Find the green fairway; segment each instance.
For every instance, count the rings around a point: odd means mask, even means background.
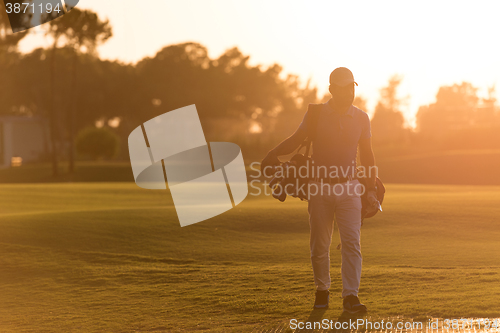
[[[248,196],[244,202],[229,212],[198,224],[180,228],[169,192],[140,189],[132,183],[54,183],[50,184],[3,184],[0,188],[0,332],[127,332],[224,331],[245,332],[257,328],[277,326],[294,318],[303,321],[310,317],[314,298],[314,287],[309,255],[309,234],[307,204],[290,198],[281,203],[269,197]],[[442,317],[499,317],[498,300],[500,296],[500,222],[500,187],[418,185],[388,185],[383,213],[365,221],[362,231],[363,273],[360,297],[374,318],[401,317],[411,318]],[[322,317],[337,319],[341,313],[340,251],[335,250],[339,235],[335,233],[331,252],[332,268],[331,306]]]

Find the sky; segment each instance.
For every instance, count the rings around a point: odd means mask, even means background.
[[[134,63],[146,56],[152,56],[164,46],[189,41],[198,42],[208,48],[210,58],[215,58],[236,45],[244,55],[249,55],[251,65],[261,64],[265,68],[276,62],[284,67],[284,74],[297,74],[304,84],[310,79],[312,84],[317,86],[321,96],[327,92],[329,73],[337,67],[348,67],[353,72],[358,85],[356,93],[368,100],[367,112],[373,112],[381,88],[385,86],[391,76],[397,74],[403,77],[399,95],[408,99],[402,110],[409,124],[414,124],[414,117],[420,105],[432,103],[440,86],[467,81],[478,87],[480,96],[487,97],[487,88],[498,83],[500,76],[500,47],[498,36],[500,32],[500,1],[421,1],[417,2],[395,1],[327,1],[259,0],[245,1],[223,0],[80,0],[79,7],[93,10],[103,18],[109,18],[114,30],[114,36],[98,49],[102,58]],[[41,26],[21,43],[21,50],[25,52],[48,43]]]

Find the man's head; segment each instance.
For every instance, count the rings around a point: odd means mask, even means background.
[[[351,105],[354,99],[355,95],[355,85],[357,85],[354,79],[352,72],[348,69],[344,67],[339,67],[334,70],[330,75],[330,83],[329,90],[332,96],[333,102],[340,107],[347,107]]]

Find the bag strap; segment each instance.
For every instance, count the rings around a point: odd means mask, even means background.
[[[321,109],[323,105],[321,104],[309,104],[307,113],[308,117],[307,122],[307,136],[305,140],[301,144],[298,150],[299,152],[304,146],[306,149],[304,156],[309,158],[309,152],[313,141],[316,136],[317,130],[317,126]]]

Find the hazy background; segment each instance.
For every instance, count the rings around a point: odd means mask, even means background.
[[[11,124],[35,119],[44,131],[43,146],[32,151],[33,159],[14,152],[3,159],[22,157],[24,165],[29,162],[51,162],[53,174],[60,174],[57,163],[68,163],[68,175],[74,174],[76,166],[92,160],[124,162],[123,168],[128,169],[127,137],[131,131],[145,121],[165,112],[195,103],[208,141],[231,141],[241,145],[246,164],[261,160],[268,150],[292,133],[301,121],[309,103],[325,102],[328,98],[328,76],[335,67],[350,67],[359,85],[355,104],[371,116],[374,148],[381,175],[386,181],[409,183],[500,184],[496,171],[500,163],[500,117],[495,86],[500,72],[500,49],[495,42],[500,23],[496,20],[497,5],[492,2],[478,2],[473,6],[451,2],[423,2],[416,6],[393,2],[333,4],[329,2],[268,2],[236,3],[229,1],[147,1],[100,1],[86,0],[62,17],[24,33],[12,34],[2,13],[0,68],[0,115],[9,116]],[[28,138],[3,137],[4,142],[24,142],[28,148]]]

